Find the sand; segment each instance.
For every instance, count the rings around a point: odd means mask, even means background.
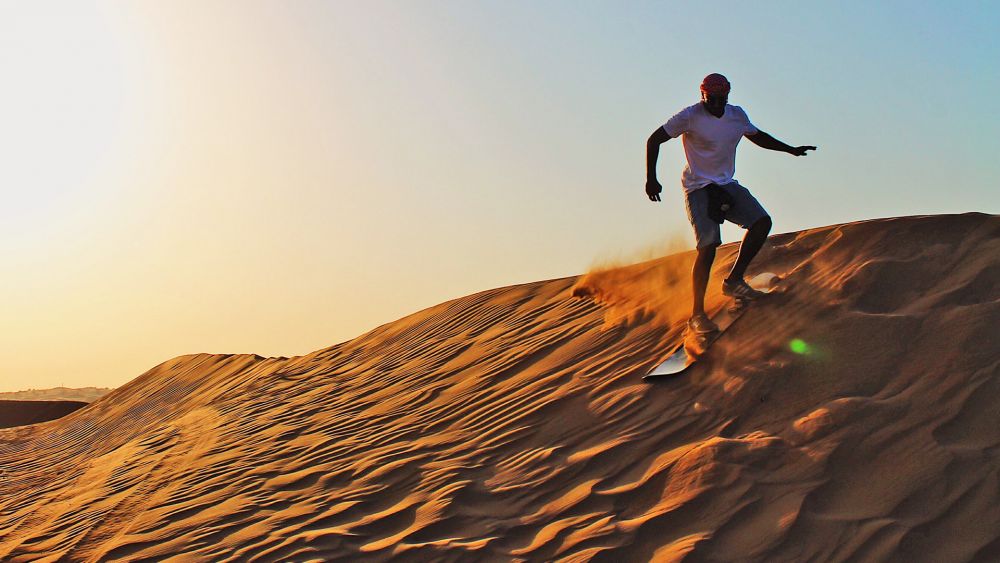
[[[785,275],[790,290],[750,309],[688,376],[650,385],[640,380],[679,341],[689,304],[690,252],[582,276],[495,289],[450,301],[377,328],[351,341],[296,358],[197,354],[171,359],[64,419],[0,431],[0,561],[303,561],[362,560],[767,561],[1000,561],[1000,338],[1000,218],[979,213],[867,221],[773,236],[751,270]],[[709,294],[710,309],[724,306],[718,285],[737,248],[722,246]]]

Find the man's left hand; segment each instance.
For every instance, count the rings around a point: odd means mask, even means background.
[[[815,146],[797,146],[790,149],[789,153],[795,156],[807,156],[807,151],[811,150],[815,150],[818,148]]]

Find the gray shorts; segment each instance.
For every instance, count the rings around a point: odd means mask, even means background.
[[[698,249],[721,244],[721,226],[710,218],[708,212],[708,196],[706,190],[699,189],[687,194],[686,199],[686,205],[688,217],[695,231]],[[720,187],[732,197],[734,203],[726,213],[726,220],[739,225],[745,229],[749,228],[757,221],[769,215],[752,194],[744,187],[734,181]]]

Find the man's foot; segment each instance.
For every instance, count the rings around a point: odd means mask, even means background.
[[[703,313],[691,317],[688,322],[688,327],[694,334],[706,334],[719,331],[719,327]]]
[[[756,299],[766,294],[751,287],[742,279],[727,279],[723,281],[722,290],[724,295],[747,300]]]

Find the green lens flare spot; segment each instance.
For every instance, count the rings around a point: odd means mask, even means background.
[[[790,341],[789,346],[792,352],[802,355],[807,355],[811,353],[811,347],[807,343],[800,339],[797,338]]]

